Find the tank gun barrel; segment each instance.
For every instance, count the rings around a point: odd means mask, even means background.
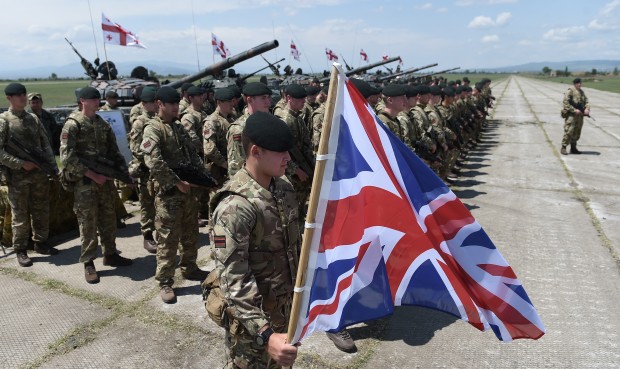
[[[254,72],[244,76],[239,80],[244,81],[245,81],[249,78],[264,70],[268,68],[272,68],[273,65],[281,62],[287,59],[283,58],[273,63],[268,63],[270,64]]]
[[[410,74],[422,70],[433,67],[438,65],[438,63],[434,63],[432,64],[431,64],[420,67],[413,68],[397,73],[386,76],[379,77],[376,81],[381,82],[388,80],[404,75]]]
[[[178,88],[185,83],[191,83],[202,78],[210,75],[214,75],[222,71],[235,65],[236,64],[273,49],[279,46],[277,39],[254,47],[236,55],[232,56],[212,65],[195,74],[187,76],[176,81],[172,82],[166,85],[174,88]]]
[[[357,74],[363,73],[373,68],[387,64],[398,60],[401,58],[398,56],[390,58],[373,63],[350,70],[345,73],[346,76],[351,76]],[[329,81],[330,77],[327,77],[320,80],[320,83],[324,83]]]
[[[440,71],[427,74],[422,75],[420,76],[416,76],[419,78],[423,78],[432,76],[436,75],[450,72],[456,70],[460,69],[460,67],[454,67],[456,68],[452,68]]]
[[[84,58],[67,38],[65,37],[66,42],[70,45],[74,52],[80,57],[80,61],[82,66],[85,70],[85,74],[94,80],[97,78],[98,74],[91,62]]]

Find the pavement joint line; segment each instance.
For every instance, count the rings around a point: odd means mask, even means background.
[[[546,140],[555,157],[558,159],[566,175],[570,182],[571,186],[574,184],[572,191],[578,201],[581,202],[593,225],[602,244],[609,252],[618,269],[620,270],[620,255],[616,252],[610,239],[606,234],[602,226],[601,222],[592,209],[589,199],[579,187],[579,186],[566,163],[561,157],[559,152],[552,142],[544,126],[533,109],[529,101],[523,91],[519,83],[515,78],[515,82],[530,111],[538,122],[539,127],[543,132]]]

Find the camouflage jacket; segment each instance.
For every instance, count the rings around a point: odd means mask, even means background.
[[[226,134],[228,131],[231,124],[230,117],[226,118],[221,115],[219,107],[214,112],[206,118],[203,124],[203,146],[205,161],[209,161],[222,168],[228,165],[227,156],[227,147]]]
[[[243,147],[241,140],[242,133],[247,119],[250,116],[248,112],[237,119],[230,125],[228,130],[226,133],[227,151],[228,169],[228,175],[230,179],[235,174],[243,167],[246,157],[245,150]]]
[[[437,106],[428,105],[425,107],[425,111],[431,124],[431,128],[434,132],[434,135],[437,139],[438,144],[442,145],[446,144],[446,140],[444,130],[445,125],[443,121],[442,117],[437,110]]]
[[[211,200],[213,228],[211,238],[214,244],[213,255],[216,265],[214,271],[219,278],[219,284],[234,318],[242,323],[250,335],[255,335],[259,329],[270,322],[270,309],[274,308],[276,299],[284,295],[292,296],[298,265],[299,245],[298,215],[295,193],[290,183],[281,178],[274,178],[269,189],[264,188],[254,181],[245,169],[240,169]]]
[[[318,108],[314,110],[311,117],[312,131],[312,136],[313,152],[317,153],[321,134],[323,126],[324,114],[325,114],[326,104],[322,103]]]
[[[21,170],[25,160],[17,157],[7,146],[10,137],[15,137],[22,143],[43,152],[48,163],[52,163],[56,167],[56,162],[49,141],[47,134],[40,121],[35,114],[29,113],[25,111],[19,112],[14,112],[11,108],[9,110],[0,114],[0,163],[10,169],[12,173],[16,173],[25,174],[39,172],[39,170],[35,170],[28,172]]]
[[[140,116],[135,118],[129,135],[129,147],[133,158],[129,165],[129,171],[132,176],[145,179],[148,179],[149,173],[144,160],[144,154],[140,148],[143,138],[144,129],[148,122],[157,114],[148,112],[143,109],[144,113]]]
[[[183,165],[199,168],[203,167],[202,161],[192,143],[187,132],[178,120],[171,123],[166,123],[157,115],[149,121],[144,129],[143,138],[140,148],[144,155],[145,162],[150,171],[152,177],[158,184],[160,193],[163,193],[175,187],[180,180],[174,170]]]
[[[60,157],[63,168],[73,178],[80,180],[86,172],[88,168],[80,162],[79,157],[85,157],[91,159],[104,158],[113,162],[117,167],[123,171],[127,170],[127,166],[124,158],[120,152],[116,141],[116,137],[111,127],[104,119],[97,115],[92,120],[80,112],[70,115],[67,119],[64,125],[61,135]]]
[[[272,110],[272,113],[277,116],[283,115],[284,113],[287,109],[287,104],[285,99],[283,98],[279,100],[278,101],[274,106]]]
[[[308,175],[312,178],[315,164],[311,134],[308,130],[307,126],[304,122],[300,112],[294,112],[287,108],[284,110],[280,110],[278,117],[284,121],[285,121],[291,130],[295,141],[295,145],[289,152],[291,155],[291,160],[289,163],[288,169],[291,174],[295,172],[296,168],[300,168]]]
[[[435,107],[442,121],[442,130],[445,138],[453,141],[457,139],[455,132],[451,128],[453,125],[453,113],[449,106],[439,105]]]
[[[574,114],[576,110],[576,106],[578,107],[582,107],[581,111],[585,110],[590,108],[589,102],[587,97],[582,89],[578,89],[573,86],[571,86],[565,94],[563,101],[563,109],[567,111],[570,114]]]
[[[202,138],[203,122],[206,116],[201,110],[195,110],[192,105],[189,105],[182,117],[180,121],[182,125],[186,130],[192,142],[202,158],[203,147]]]
[[[133,106],[130,111],[129,117],[129,121],[132,126],[133,126],[134,121],[145,112],[144,106],[141,101],[140,103]]]
[[[179,103],[179,108],[178,113],[180,118],[184,114],[185,114],[186,111],[190,105],[191,105],[189,100],[186,98],[182,98]]]
[[[412,144],[415,146],[416,142],[422,144],[427,150],[431,151],[434,143],[427,133],[422,130],[421,125],[417,122],[414,113],[413,115],[414,109],[410,109],[410,110],[406,112],[410,125],[409,138]]]

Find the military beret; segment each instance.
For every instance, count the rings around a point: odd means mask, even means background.
[[[306,91],[301,85],[297,84],[291,84],[286,86],[285,90],[285,94],[298,99],[305,98],[307,95]]]
[[[140,100],[143,102],[154,102],[156,99],[157,90],[153,87],[148,86],[144,88],[143,89],[140,96]]]
[[[221,88],[216,90],[214,94],[214,96],[215,100],[220,101],[228,101],[232,100],[235,96],[234,91],[229,87],[224,87],[226,88]]]
[[[90,87],[85,87],[79,90],[79,98],[84,99],[98,99],[102,98],[100,93],[96,88],[92,87],[88,86]]]
[[[401,96],[406,95],[406,89],[407,91],[406,85],[398,84],[389,84],[383,88],[382,93],[384,96],[391,97]]]
[[[449,86],[454,86],[458,83],[455,81],[451,81],[453,80],[447,82],[448,87]]]
[[[158,100],[164,103],[179,103],[181,98],[179,93],[173,88],[168,86],[162,86],[157,92],[156,96],[157,100]]]
[[[460,85],[461,84],[461,80],[457,79],[455,82],[455,83]]]
[[[455,95],[455,89],[451,87],[447,87],[443,89],[443,91],[444,95],[448,97],[454,97]]]
[[[183,83],[181,87],[181,92],[184,92],[187,91],[191,86],[192,88],[193,84],[188,82],[184,83]]]
[[[201,88],[197,86],[192,86],[188,88],[187,93],[188,96],[198,96],[203,94],[204,92],[205,91]]]
[[[371,85],[365,81],[364,81],[360,79],[350,78],[350,82],[354,85],[364,98],[367,98],[375,94]]]
[[[409,97],[414,97],[418,95],[419,94],[416,86],[408,85],[406,87],[406,96]]]
[[[483,91],[482,90],[484,86],[484,83],[480,82],[478,82],[475,84],[475,88],[479,91]]]
[[[456,94],[460,95],[464,90],[464,86],[457,86],[455,89],[455,94]]]
[[[40,93],[34,92],[33,93],[29,93],[27,96],[27,100],[30,101],[36,98],[37,99],[42,99],[42,95]]]
[[[242,91],[244,95],[248,96],[252,96],[271,95],[271,89],[264,84],[259,82],[251,82],[253,83],[249,83],[244,86]]]
[[[226,88],[230,89],[230,91],[232,91],[234,97],[240,98],[242,96],[242,92],[237,85],[230,85]]]
[[[474,89],[470,86],[463,86],[463,91],[468,92],[474,91],[472,90]]]
[[[294,145],[294,137],[288,125],[281,119],[269,113],[263,112],[255,112],[249,116],[246,121],[243,133],[248,139],[258,146],[271,151],[280,152],[284,152],[290,150]]]
[[[442,91],[441,87],[436,85],[432,86],[429,87],[431,95],[436,96],[441,95]]]
[[[418,87],[417,85],[417,90],[420,95],[429,94],[430,92],[430,88],[428,86],[424,85],[419,85]]]
[[[581,78],[576,78],[573,80],[573,84],[581,83]]]
[[[105,98],[119,98],[119,96],[116,92],[111,90],[112,91],[107,91],[105,94]]]
[[[26,87],[23,85],[19,83],[10,83],[5,87],[4,91],[6,96],[11,96],[15,95],[26,94]]]
[[[468,77],[463,77],[462,81],[464,82],[468,82],[469,84],[470,81]]]
[[[310,96],[318,94],[321,90],[319,87],[313,86],[306,86],[305,88],[307,96]]]

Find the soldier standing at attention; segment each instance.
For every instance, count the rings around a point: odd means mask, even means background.
[[[29,105],[28,112],[33,113],[38,117],[46,132],[54,155],[59,155],[60,139],[60,134],[63,128],[57,124],[55,118],[47,110],[43,109],[43,101],[41,93],[29,93],[27,96]]]
[[[158,112],[158,108],[156,100],[156,90],[152,87],[145,87],[142,91],[140,98],[143,114],[135,118],[129,135],[130,139],[129,144],[133,158],[129,166],[130,175],[137,180],[137,187],[140,205],[140,217],[141,232],[143,236],[143,247],[150,253],[156,253],[157,247],[154,237],[156,231],[155,226],[155,209],[154,182],[150,177],[150,173],[144,161],[144,153],[139,149],[142,142],[144,129],[149,120],[153,118]]]
[[[193,84],[188,82],[187,82],[181,86],[181,98],[182,98],[179,104],[179,117],[183,115],[190,104],[190,102],[187,93],[188,89],[193,86]]]
[[[247,118],[242,139],[247,157],[244,167],[237,172],[211,200],[214,227],[211,236],[214,241],[213,258],[217,264],[203,285],[205,289],[206,308],[215,322],[226,329],[225,343],[228,357],[227,368],[277,368],[281,365],[291,366],[297,357],[297,347],[286,343],[286,334],[298,264],[299,238],[297,204],[294,190],[289,182],[281,178],[285,173],[294,139],[289,127],[280,119],[266,112],[256,112]],[[224,323],[210,313],[218,306],[226,306]]]
[[[54,255],[59,252],[54,248],[47,245],[49,230],[49,183],[48,176],[40,170],[36,164],[18,157],[8,146],[12,136],[22,143],[43,152],[48,163],[56,167],[54,156],[46,132],[36,115],[25,112],[27,102],[26,89],[22,84],[16,83],[8,84],[4,91],[9,103],[9,110],[0,114],[0,162],[7,175],[8,199],[12,215],[12,244],[17,257],[18,264],[23,267],[28,267],[32,265],[32,260],[26,255],[31,231],[35,252],[47,255]]]
[[[398,119],[398,114],[407,108],[407,99],[406,95],[407,89],[406,85],[398,84],[388,84],[382,91],[385,107],[379,111],[378,118],[403,142],[409,147],[412,147],[406,125],[401,123]]]
[[[561,154],[568,155],[566,148],[569,143],[571,145],[570,152],[572,154],[582,154],[577,148],[577,142],[580,138],[584,116],[589,116],[590,112],[590,107],[588,99],[581,87],[582,82],[580,78],[575,78],[573,81],[573,86],[569,88],[564,97],[563,104],[562,116],[565,117],[564,129],[564,133],[561,145]]]
[[[252,114],[259,111],[268,113],[271,105],[271,91],[265,84],[258,82],[247,83],[243,88],[243,92],[247,105],[247,113],[241,116],[231,124],[226,134],[228,167],[228,175],[230,179],[239,170],[243,167],[243,163],[245,159],[245,152],[241,141],[241,137],[247,118]]]
[[[234,92],[229,88],[223,88],[216,90],[214,96],[217,106],[214,112],[205,119],[203,127],[203,144],[205,163],[206,167],[219,184],[223,184],[228,178],[227,171],[228,171],[227,148],[226,134],[233,120],[234,99]]]
[[[199,231],[197,219],[198,215],[198,206],[196,197],[189,183],[180,179],[174,170],[184,163],[199,168],[203,166],[202,162],[185,129],[178,120],[178,114],[180,95],[175,89],[164,85],[157,92],[158,115],[151,119],[145,127],[141,147],[146,164],[155,182],[155,194],[157,241],[157,266],[155,278],[159,283],[161,299],[166,303],[176,303],[176,296],[173,289],[177,250],[179,246],[181,274],[185,279],[203,281],[208,273],[197,267],[197,242]]]
[[[85,87],[80,90],[79,97],[83,108],[79,113],[72,114],[67,120],[63,128],[61,139],[60,155],[65,175],[75,184],[74,193],[74,208],[78,221],[82,246],[79,261],[84,264],[86,283],[98,283],[99,279],[93,261],[97,257],[98,233],[103,251],[103,264],[107,266],[127,266],[132,264],[132,260],[122,257],[117,253],[115,239],[117,229],[116,224],[115,199],[117,195],[113,180],[88,168],[80,161],[80,157],[85,157],[91,159],[102,157],[112,161],[122,170],[127,170],[124,158],[119,151],[114,133],[108,123],[96,114],[101,96],[98,90],[92,87]]]

